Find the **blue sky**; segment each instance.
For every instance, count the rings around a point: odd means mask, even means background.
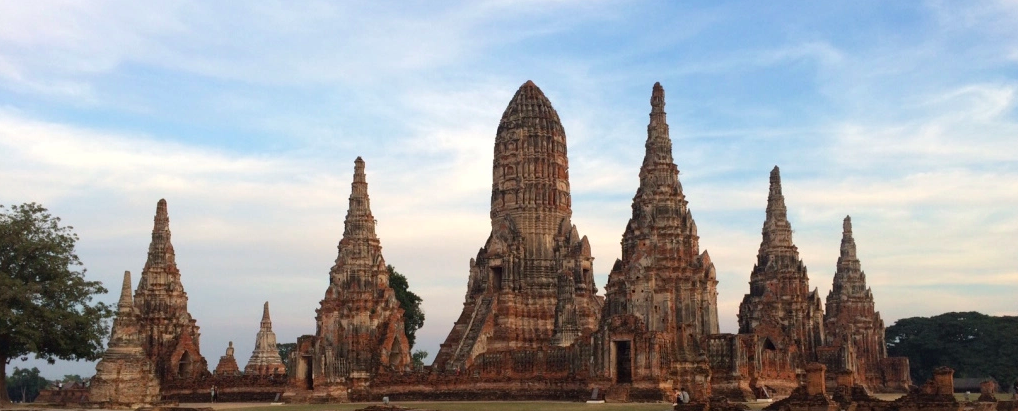
[[[602,288],[619,249],[643,154],[651,85],[659,80],[665,88],[675,160],[700,236],[718,269],[721,331],[732,332],[759,244],[770,168],[780,165],[794,237],[815,287],[825,296],[831,287],[844,215],[852,215],[860,259],[885,321],[964,310],[1017,315],[1018,165],[1018,3],[1013,0],[953,2],[655,2],[502,0],[459,2],[103,2],[0,2],[0,203],[40,202],[75,228],[89,279],[102,280],[113,293],[101,298],[113,304],[123,270],[132,270],[136,283],[144,262],[157,199],[167,198],[177,260],[202,336],[201,349],[213,368],[231,339],[243,365],[253,345],[263,302],[269,300],[279,342],[314,332],[314,310],[323,296],[342,230],[354,159],[363,155],[384,255],[424,299],[427,320],[417,346],[434,354],[460,312],[470,259],[487,238],[492,144],[500,115],[517,88],[528,79],[537,82],[559,112],[568,137],[574,223],[591,240],[597,284]],[[49,376],[95,373],[91,362],[46,364],[28,361]]]

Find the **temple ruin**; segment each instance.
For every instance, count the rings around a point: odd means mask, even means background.
[[[125,271],[121,293],[107,348],[102,359],[96,366],[96,372],[89,387],[89,399],[106,407],[131,409],[156,403],[160,398],[160,385],[155,372],[155,365],[145,353],[141,338],[143,334],[131,293],[131,276],[129,271]]]
[[[289,375],[304,396],[343,401],[348,399],[348,389],[352,386],[363,386],[378,374],[406,372],[410,364],[409,346],[404,330],[403,311],[389,283],[389,274],[381,250],[380,241],[375,232],[376,221],[371,212],[364,162],[359,156],[355,162],[349,205],[344,224],[344,233],[338,245],[338,256],[329,274],[330,284],[316,312],[317,331],[315,335],[300,337],[297,348],[291,355],[292,366]]]
[[[497,353],[538,351],[573,345],[581,335],[589,335],[597,328],[602,302],[593,281],[590,245],[571,222],[571,212],[566,136],[557,113],[543,93],[533,82],[528,81],[520,87],[502,115],[495,138],[491,203],[491,232],[485,244],[471,261],[463,310],[437,355],[433,367],[439,371],[454,370],[465,371],[475,365],[479,356],[494,359]]]
[[[846,216],[843,222],[843,233],[837,267],[831,290],[826,299],[826,310],[824,318],[827,345],[834,347],[838,355],[831,358],[818,358],[834,370],[850,370],[857,376],[859,384],[877,391],[888,389],[897,390],[906,389],[909,383],[907,358],[888,358],[885,339],[885,327],[879,312],[875,310],[875,304],[872,291],[866,284],[866,278],[856,254],[856,245],[853,236],[850,216]]]
[[[549,100],[530,80],[517,90],[504,112],[495,134],[490,211],[491,234],[469,263],[463,308],[430,367],[412,367],[401,307],[391,286],[370,206],[364,160],[356,158],[343,234],[325,293],[316,312],[316,331],[300,338],[288,357],[280,359],[266,301],[254,350],[243,372],[237,366],[231,342],[212,375],[199,351],[199,329],[189,312],[172,248],[165,200],[159,200],[147,262],[132,302],[127,273],[109,350],[97,369],[92,401],[109,405],[149,403],[159,399],[202,402],[216,385],[227,401],[282,399],[292,402],[379,401],[383,395],[402,400],[575,400],[593,397],[613,401],[672,401],[678,388],[685,388],[701,409],[729,409],[728,400],[744,401],[773,394],[792,395],[781,407],[818,406],[872,402],[867,391],[903,391],[911,384],[907,358],[887,358],[883,324],[861,270],[849,217],[843,223],[841,251],[825,309],[794,244],[778,167],[772,169],[761,243],[738,314],[739,333],[719,333],[716,268],[707,252],[700,250],[698,231],[680,182],[665,110],[665,91],[659,83],[652,88],[644,156],[630,218],[621,235],[622,256],[611,269],[603,298],[594,284],[590,243],[573,223],[565,130]]]
[[[792,232],[782,191],[779,167],[775,166],[770,175],[770,186],[760,248],[750,278],[750,293],[745,295],[739,309],[739,334],[752,334],[757,340],[756,346],[750,348],[754,357],[759,356],[760,369],[750,377],[759,381],[750,384],[756,387],[770,387],[781,391],[792,390],[801,378],[805,365],[817,359],[817,348],[824,344],[823,307],[816,289],[810,289],[806,267],[799,257],[798,251],[792,240]]]
[[[683,387],[689,390],[694,398],[707,398],[709,391],[709,367],[703,342],[704,336],[719,333],[717,309],[716,272],[707,252],[700,253],[697,229],[678,178],[679,172],[674,162],[665,110],[664,88],[657,82],[653,88],[644,160],[639,172],[640,184],[633,199],[632,216],[624,231],[622,242],[622,258],[616,261],[608,278],[604,308],[594,342],[595,374],[616,384],[632,384],[633,388],[655,391],[661,396]],[[662,386],[668,388],[660,394]]]
[[[184,381],[207,377],[210,373],[206,359],[200,353],[199,328],[187,309],[187,295],[181,282],[181,274],[177,267],[171,237],[166,199],[162,199],[158,202],[147,260],[134,296],[134,304],[138,312],[144,350],[155,365],[157,375],[161,381],[176,380]]]

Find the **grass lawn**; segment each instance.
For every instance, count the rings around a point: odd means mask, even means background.
[[[663,411],[672,409],[672,405],[668,403],[633,403],[589,404],[578,402],[528,401],[506,402],[483,401],[465,401],[461,402],[392,402],[393,405],[419,409],[445,411],[484,411],[488,410],[499,411]],[[237,408],[238,411],[350,411],[381,403],[354,403],[348,404],[281,405],[277,406],[262,406],[242,408]],[[746,404],[753,410],[759,410],[771,403],[764,402]]]
[[[577,402],[547,402],[543,401],[523,402],[498,402],[478,401],[476,402],[394,402],[390,404],[411,408],[445,411],[476,411],[480,410],[505,411],[643,411],[663,411],[672,409],[671,404],[659,403],[588,404]],[[380,403],[331,404],[264,406],[249,408],[239,408],[236,410],[251,411],[351,411]]]

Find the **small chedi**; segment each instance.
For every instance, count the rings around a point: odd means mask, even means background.
[[[221,356],[219,361],[213,373],[215,376],[236,376],[241,374],[238,364],[234,355],[235,351],[232,341],[229,341],[228,346],[226,350],[225,355]]]
[[[348,383],[365,384],[375,375],[404,372],[410,367],[409,347],[404,328],[403,311],[389,283],[389,276],[375,229],[376,222],[370,208],[364,161],[359,156],[356,160],[348,211],[345,219],[343,236],[338,245],[338,256],[330,272],[330,284],[317,312],[317,330],[315,336],[305,336],[298,339],[296,352],[291,354],[293,366],[289,376],[299,388],[313,391],[313,396],[343,401],[348,398]]]
[[[244,375],[268,375],[285,374],[286,370],[278,351],[275,334],[272,330],[272,325],[269,313],[269,303],[265,302],[263,308],[263,313],[253,352],[244,370]]]
[[[155,403],[160,400],[160,386],[156,376],[154,364],[145,353],[141,341],[142,332],[131,294],[131,276],[128,270],[124,275],[122,290],[107,349],[104,353],[102,359],[96,366],[96,374],[93,378],[89,387],[89,399],[93,402],[116,408],[134,408]]]
[[[593,281],[589,241],[572,225],[566,137],[557,113],[543,92],[530,80],[519,88],[502,115],[495,141],[491,203],[491,235],[471,262],[463,310],[436,356],[434,368],[440,371],[465,372],[472,368],[504,373],[504,356],[514,352],[515,373],[520,376],[542,371],[535,369],[537,355],[554,357],[551,373],[569,368],[568,354],[552,347],[568,347],[597,328],[602,302]]]
[[[645,156],[639,173],[640,185],[633,200],[632,214],[622,238],[622,258],[616,261],[608,279],[605,303],[599,329],[596,334],[594,355],[597,375],[617,383],[659,392],[648,397],[653,399],[685,387],[694,399],[705,399],[709,392],[708,365],[702,340],[705,336],[719,333],[717,310],[716,273],[707,252],[700,253],[697,229],[678,178],[679,173],[672,156],[672,146],[665,114],[664,88],[658,83],[653,86]]]
[[[176,264],[171,238],[166,199],[161,199],[158,203],[148,255],[134,298],[134,303],[139,314],[144,351],[155,364],[157,375],[163,383],[170,380],[192,380],[206,377],[210,374],[206,360],[200,353],[199,328],[187,309],[187,295],[181,282],[181,274]]]

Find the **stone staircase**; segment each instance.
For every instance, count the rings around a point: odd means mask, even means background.
[[[456,367],[463,368],[471,353],[490,313],[493,303],[494,297],[485,295],[477,305],[468,326],[468,330],[453,356],[452,363]]]

